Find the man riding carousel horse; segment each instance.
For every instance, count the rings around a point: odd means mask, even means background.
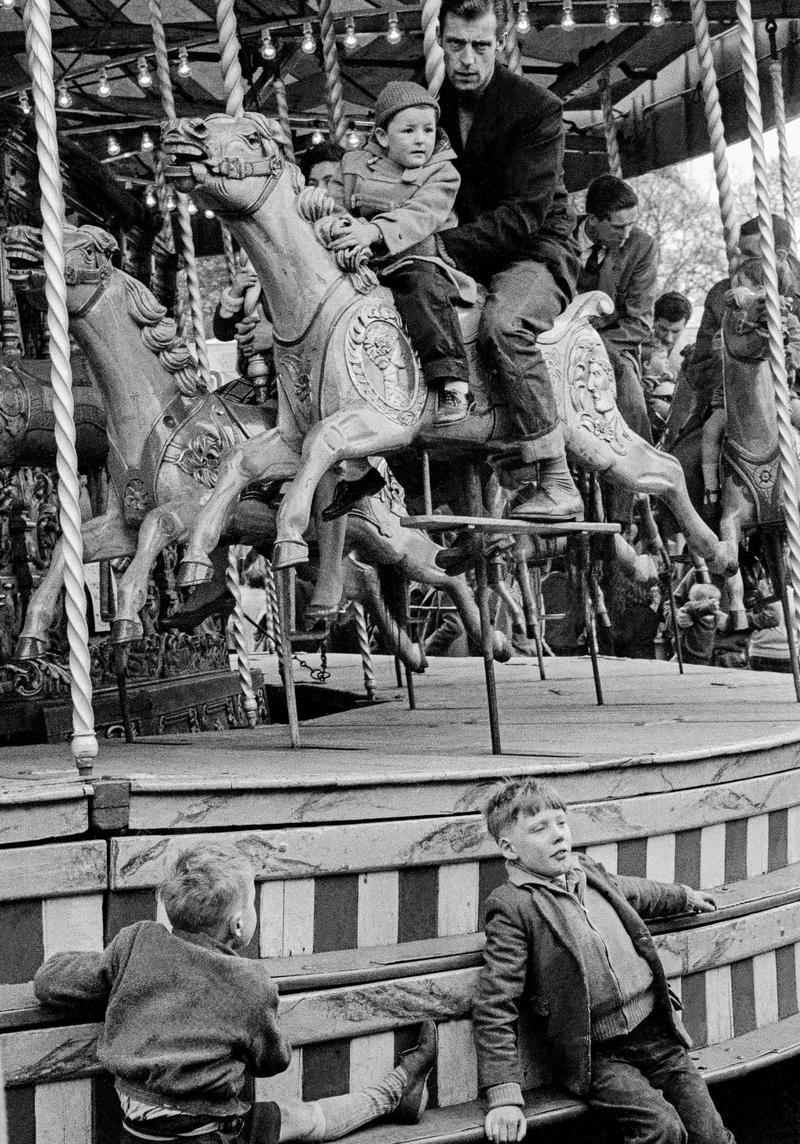
[[[430,258],[477,280],[489,289],[481,323],[481,341],[508,408],[515,447],[502,461],[518,489],[511,517],[549,521],[571,520],[582,515],[582,501],[569,472],[551,379],[536,338],[549,329],[574,295],[579,265],[578,247],[573,235],[576,219],[569,205],[563,179],[563,127],[561,102],[544,88],[497,65],[497,55],[505,40],[508,24],[507,0],[443,0],[440,12],[440,37],[447,75],[440,93],[441,124],[453,150],[448,152],[461,178],[454,208],[459,222],[435,233],[435,250],[402,263],[403,293],[422,317],[459,304],[458,275],[431,274]],[[358,481],[339,484],[331,516],[339,514],[368,490],[369,473]],[[459,417],[439,417],[441,429]],[[414,335],[415,323],[409,315],[409,328]]]

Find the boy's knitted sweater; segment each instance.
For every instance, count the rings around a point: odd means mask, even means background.
[[[187,1113],[222,1117],[246,1112],[248,1106],[239,1099],[246,1075],[267,1076],[282,1072],[291,1060],[291,1047],[277,1020],[277,989],[260,964],[243,958],[206,934],[169,931],[157,922],[146,921],[124,928],[102,953],[68,952],[53,955],[37,972],[33,986],[40,1001],[53,1006],[85,1009],[105,1005],[105,1023],[96,1054],[102,1065],[115,1075],[118,1092],[149,1104],[173,1107]]]

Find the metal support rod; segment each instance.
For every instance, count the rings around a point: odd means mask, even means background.
[[[793,602],[790,598],[787,580],[782,538],[778,528],[772,527],[764,530],[771,559],[773,581],[777,579],[777,584],[773,582],[773,593],[777,587],[779,591],[786,630],[796,698],[800,703],[800,663],[798,659],[798,647],[797,636],[793,621]]]
[[[477,589],[476,594],[480,618],[482,651],[485,673],[492,753],[498,755],[502,753],[497,698],[496,682],[494,672],[494,645],[488,597],[488,584],[484,533],[476,528],[471,534]],[[484,515],[479,478],[475,465],[470,463],[466,465],[465,480],[469,515],[479,517]]]
[[[578,547],[579,574],[584,611],[587,645],[591,660],[598,707],[604,705],[604,700],[600,675],[599,667],[594,604],[591,591],[590,576],[591,552],[589,535],[581,532]]]
[[[291,640],[291,632],[293,628],[292,605],[294,590],[294,567],[277,570],[276,579],[281,632],[280,656],[291,746],[296,749],[300,744],[299,724],[296,699]]]
[[[773,99],[775,123],[778,139],[780,177],[784,210],[784,216],[790,231],[792,246],[795,252],[797,240],[795,218],[795,208],[792,184],[792,173],[786,126],[786,115],[784,93],[782,60],[777,47],[777,23],[775,18],[767,19],[766,26],[770,42],[770,73]]]
[[[422,454],[423,502],[424,500],[424,511],[426,515],[433,515],[432,493],[430,469],[430,458],[428,450],[424,450]]]
[[[523,606],[526,622],[526,635],[528,639],[533,638],[536,648],[540,678],[543,682],[546,678],[543,654],[543,642],[537,604],[531,583],[529,569],[525,554],[525,546],[518,541],[517,546],[516,575],[523,601]]]

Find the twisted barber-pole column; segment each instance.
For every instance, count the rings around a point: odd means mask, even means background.
[[[71,689],[73,733],[71,748],[80,774],[89,776],[98,748],[94,727],[88,642],[79,483],[75,438],[74,409],[66,301],[63,241],[64,207],[56,131],[51,34],[51,10],[49,0],[25,0],[23,18],[34,101],[41,204],[46,297],[57,454],[59,516],[65,565],[64,572]]]
[[[368,700],[372,703],[376,698],[376,681],[364,607],[359,601],[353,604],[356,632],[361,656],[365,688]]]
[[[200,375],[206,388],[211,388],[210,368],[205,339],[205,323],[195,256],[192,228],[187,196],[179,193],[176,197],[182,255],[186,277],[193,335]],[[175,106],[162,15],[161,0],[148,0],[160,96],[165,119],[172,121],[176,118]]]
[[[611,175],[621,179],[623,176],[621,160],[616,128],[616,122],[610,88],[610,79],[609,74],[606,70],[600,77],[598,83],[601,100],[601,105],[608,163]]]
[[[421,19],[423,35],[423,46],[425,61],[425,74],[428,91],[434,96],[438,94],[445,77],[444,52],[438,40],[440,0],[423,0]]]
[[[748,125],[752,151],[767,318],[769,341],[769,361],[774,383],[777,414],[783,507],[788,537],[788,563],[793,601],[795,642],[800,631],[800,511],[798,497],[794,430],[791,422],[790,399],[784,350],[777,263],[769,195],[768,175],[764,144],[754,31],[750,0],[737,0],[736,8],[740,32],[740,41]]]
[[[320,0],[321,31],[324,63],[327,102],[331,134],[337,144],[344,146],[347,132],[342,83],[331,0]]]
[[[715,67],[711,45],[705,0],[690,0],[692,20],[700,67],[705,114],[713,158],[720,213],[728,262],[730,263],[736,248],[738,236],[735,207],[727,160],[725,135]]]
[[[245,640],[241,591],[238,570],[238,560],[235,546],[230,544],[226,569],[226,586],[234,601],[234,607],[229,620],[229,631],[235,648],[240,685],[243,697],[243,704],[248,724],[251,728],[256,726],[258,712],[257,701],[254,693],[248,652]]]
[[[784,216],[790,231],[792,246],[796,250],[797,235],[795,223],[794,200],[792,188],[792,175],[786,127],[786,116],[784,94],[782,61],[777,48],[777,24],[773,18],[766,22],[770,43],[770,73],[776,126],[779,146],[779,164],[784,210]]]

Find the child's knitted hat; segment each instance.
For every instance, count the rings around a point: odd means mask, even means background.
[[[436,113],[437,121],[439,116],[439,107],[435,98],[424,88],[412,82],[402,81],[394,81],[387,84],[377,97],[375,108],[375,127],[383,127],[400,111],[411,107],[422,106],[428,106],[434,109]]]

